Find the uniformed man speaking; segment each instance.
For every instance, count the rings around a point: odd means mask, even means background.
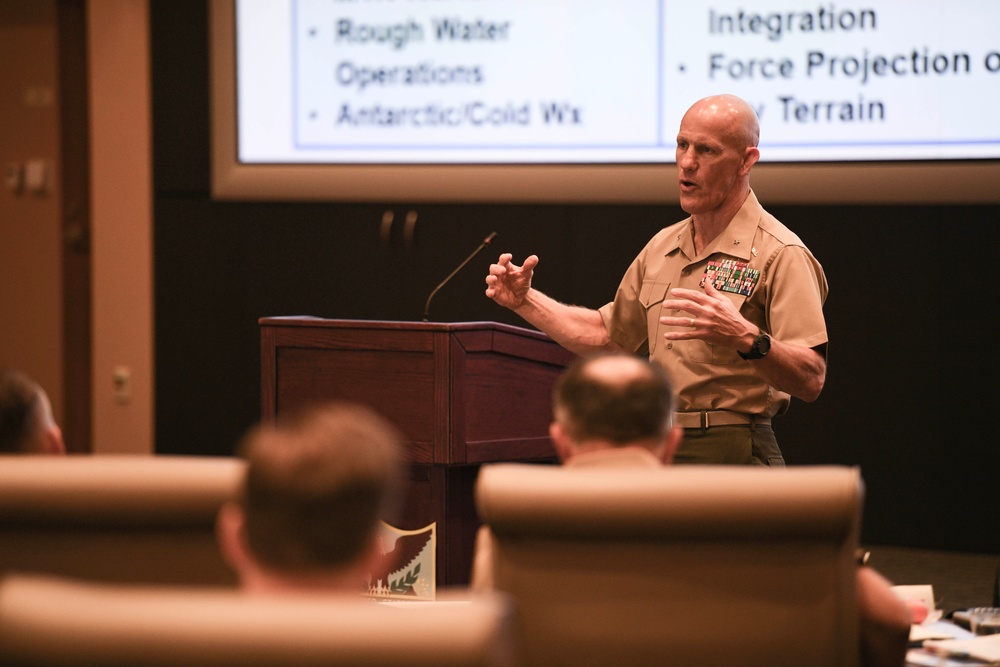
[[[700,99],[685,113],[678,132],[676,153],[680,205],[691,217],[662,230],[651,239],[625,273],[613,300],[597,310],[563,304],[530,286],[538,257],[531,254],[519,267],[506,252],[490,268],[485,295],[516,313],[567,349],[584,357],[611,350],[647,355],[669,372],[678,393],[677,422],[686,429],[675,463],[701,463],[785,465],[771,426],[771,419],[786,410],[792,396],[811,403],[818,397],[825,383],[827,332],[822,308],[829,288],[821,266],[799,238],[762,208],[750,187],[750,171],[759,158],[759,121],[752,107],[737,96],[721,95]]]

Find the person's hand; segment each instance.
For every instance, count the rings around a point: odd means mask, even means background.
[[[531,286],[533,271],[539,260],[535,254],[526,258],[520,267],[511,262],[512,256],[509,252],[500,255],[497,263],[490,265],[489,274],[485,279],[487,286],[485,294],[500,305],[510,309],[515,309],[522,304]]]
[[[758,335],[758,328],[743,317],[731,301],[717,290],[707,281],[703,291],[680,288],[671,290],[672,299],[664,300],[662,305],[664,312],[676,310],[682,311],[685,315],[667,316],[660,317],[660,323],[668,326],[680,328],[664,334],[666,339],[673,340],[700,339],[712,344],[719,345],[736,346],[739,340]]]
[[[918,624],[922,623],[929,617],[929,610],[926,604],[922,600],[909,599],[905,599],[904,602],[910,611],[912,624]]]

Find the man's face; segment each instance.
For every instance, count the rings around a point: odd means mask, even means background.
[[[685,211],[693,215],[705,215],[718,210],[732,198],[746,194],[738,189],[744,164],[745,149],[736,146],[734,127],[735,120],[732,115],[721,113],[714,107],[702,108],[697,107],[690,110],[683,118],[677,138],[676,158],[678,170],[680,204]]]

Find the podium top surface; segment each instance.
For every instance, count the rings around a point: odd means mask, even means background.
[[[439,322],[373,320],[328,319],[312,316],[273,316],[259,318],[259,326],[327,328],[352,329],[369,329],[429,331],[447,331],[452,332],[492,330],[544,340],[551,340],[547,335],[539,331],[492,321],[480,321],[451,323]]]

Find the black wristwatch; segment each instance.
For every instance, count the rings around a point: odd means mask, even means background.
[[[770,350],[771,342],[769,335],[762,331],[755,339],[749,352],[745,353],[737,350],[738,355],[745,360],[759,359],[765,357]]]

